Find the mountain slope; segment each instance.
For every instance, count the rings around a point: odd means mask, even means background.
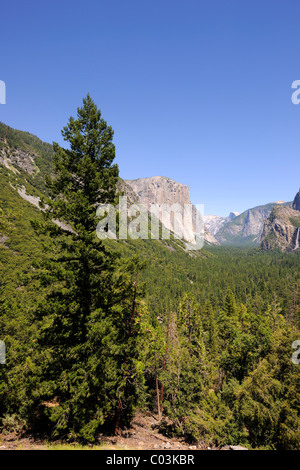
[[[0,163],[17,175],[24,179],[34,187],[40,191],[45,192],[44,178],[46,174],[51,174],[52,168],[53,148],[51,144],[43,142],[37,137],[27,132],[16,130],[0,122]]]
[[[282,251],[292,252],[298,250],[300,246],[300,192],[298,192],[291,207],[275,205],[272,211],[264,224],[261,240],[261,248],[264,250],[280,249]]]
[[[232,220],[224,224],[216,234],[215,237],[222,245],[249,246],[259,246],[261,235],[263,230],[264,222],[271,212],[276,203],[269,203],[264,205],[254,207],[245,211]],[[284,203],[285,205],[289,205],[291,203]]]

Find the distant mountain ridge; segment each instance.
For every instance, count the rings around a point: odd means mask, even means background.
[[[263,225],[265,219],[270,213],[273,207],[273,204],[265,204],[267,205],[258,206],[245,211],[233,220],[228,222],[222,226],[215,236],[220,243],[226,245],[251,245],[258,244]]]
[[[204,215],[204,222],[207,227],[212,234],[216,235],[223,225],[231,221],[236,218],[239,214],[238,212],[230,212],[229,216],[225,217],[210,215]]]
[[[221,245],[232,246],[259,246],[265,220],[270,214],[273,208],[276,204],[280,204],[290,206],[291,202],[278,201],[277,203],[274,202],[265,204],[248,209],[242,213],[234,216],[237,213],[231,213],[231,217],[225,218],[214,219],[211,221],[206,219],[206,223],[208,226],[213,225],[213,232],[216,239]]]

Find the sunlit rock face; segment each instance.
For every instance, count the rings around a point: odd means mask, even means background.
[[[204,238],[208,243],[215,244],[219,244],[214,237],[203,224],[203,217],[191,202],[190,199],[189,187],[183,184],[166,177],[159,176],[144,178],[133,180],[125,180],[126,184],[129,185],[137,196],[140,203],[150,212],[153,205],[163,206],[165,209],[158,214],[159,219],[165,227],[189,242],[193,242],[195,234],[200,226],[204,231]]]

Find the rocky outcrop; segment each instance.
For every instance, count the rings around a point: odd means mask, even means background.
[[[300,211],[286,206],[281,206],[275,205],[270,215],[265,222],[263,229],[261,240],[261,248],[264,250],[280,249],[282,251],[292,252],[298,250],[300,245]]]
[[[34,156],[20,149],[12,149],[6,146],[3,146],[0,151],[0,164],[5,166],[12,171],[16,172],[18,168],[23,170],[30,175],[32,175],[38,170],[35,164]]]
[[[225,222],[225,217],[210,215],[205,215],[204,218],[204,222],[209,231],[214,235],[216,235],[218,231],[219,231],[221,227]]]
[[[130,186],[138,198],[140,203],[150,212],[152,205],[165,205],[167,218],[164,218],[161,212],[158,217],[162,224],[168,229],[176,233],[180,232],[180,236],[188,242],[193,242],[195,233],[197,227],[203,227],[204,233],[204,240],[210,244],[218,244],[218,242],[205,226],[203,226],[203,217],[190,200],[189,188],[186,185],[176,182],[169,178],[160,176],[144,178],[133,180],[126,180],[125,183]],[[188,221],[184,219],[184,209],[189,206],[191,209],[192,216]],[[169,213],[167,211],[173,207],[173,210]]]
[[[117,193],[120,195],[126,195],[128,199],[128,205],[137,203],[139,202],[139,198],[131,186],[126,181],[119,178],[117,185]]]
[[[292,207],[295,210],[300,211],[300,188],[299,190],[295,197],[293,202]]]
[[[205,223],[204,221],[204,239],[207,244],[212,245],[220,245],[220,244],[213,234],[211,233]]]
[[[151,204],[166,204],[171,205],[177,203],[182,205],[190,203],[189,187],[185,185],[174,181],[167,177],[155,176],[156,177],[143,178],[132,180],[126,180],[125,182],[130,185],[139,198],[140,203],[144,204],[149,209]]]

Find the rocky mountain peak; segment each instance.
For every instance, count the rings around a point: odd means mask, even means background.
[[[238,215],[240,215],[238,212],[234,211],[230,212],[230,213],[226,221],[230,221],[235,219]]]
[[[179,183],[167,177],[161,176],[153,176],[155,177],[142,178],[131,180],[127,180],[125,181],[134,191],[137,195],[140,202],[148,207],[152,204],[189,204],[190,200],[189,187],[181,183]]]
[[[295,210],[300,211],[300,188],[299,190],[295,197],[293,202],[292,207]]]
[[[208,228],[210,232],[214,235],[216,235],[223,225],[235,219],[239,214],[238,212],[233,211],[232,210],[227,217],[216,216],[212,215],[205,215],[204,218],[204,222]]]

